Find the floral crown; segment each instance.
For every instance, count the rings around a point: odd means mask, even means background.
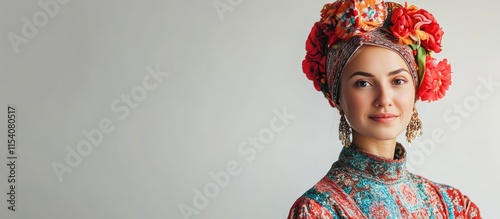
[[[302,63],[302,68],[308,79],[313,81],[316,90],[321,91],[334,108],[336,100],[332,100],[331,88],[328,82],[326,69],[328,52],[333,48],[338,47],[339,42],[348,40],[356,36],[363,36],[381,28],[390,33],[395,37],[397,44],[409,46],[413,52],[418,75],[416,99],[429,102],[435,101],[443,97],[451,84],[451,68],[446,58],[438,62],[431,54],[442,52],[441,43],[443,32],[433,15],[423,9],[419,9],[415,6],[402,5],[392,2],[386,2],[378,0],[339,0],[332,3],[326,3],[321,11],[321,19],[314,24],[306,42],[306,56]]]

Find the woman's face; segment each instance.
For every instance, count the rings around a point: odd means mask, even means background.
[[[339,104],[337,106],[339,110],[344,112],[353,130],[353,136],[361,135],[365,138],[376,140],[393,140],[406,129],[411,117],[415,100],[415,89],[410,72],[404,60],[396,53],[391,50],[381,47],[364,45],[353,56],[346,65],[342,74],[341,81]]]

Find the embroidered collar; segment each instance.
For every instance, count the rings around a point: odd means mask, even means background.
[[[406,172],[406,153],[404,148],[401,144],[397,143],[395,150],[395,154],[394,159],[390,159],[368,153],[358,148],[354,145],[348,148],[344,147],[339,156],[338,165],[348,168],[352,172],[377,181],[384,182],[393,182],[401,179]]]

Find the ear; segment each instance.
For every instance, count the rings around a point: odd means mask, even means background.
[[[335,107],[340,111],[338,112],[344,112],[344,110],[342,106],[341,100],[339,98],[339,101],[336,105],[335,103]]]

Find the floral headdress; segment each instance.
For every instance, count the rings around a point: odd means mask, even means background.
[[[323,93],[333,108],[338,102],[338,90],[341,71],[352,54],[342,54],[346,53],[353,53],[362,45],[362,41],[380,42],[399,53],[407,63],[412,71],[414,82],[417,88],[417,99],[430,102],[443,98],[451,83],[451,68],[446,59],[438,62],[431,54],[441,52],[441,43],[443,32],[440,26],[436,21],[432,14],[423,9],[419,9],[415,6],[401,5],[396,3],[377,0],[337,0],[336,2],[325,4],[321,12],[321,19],[314,24],[306,42],[306,56],[302,63],[302,68],[308,79],[313,81],[315,88]],[[339,65],[339,71],[329,66]],[[332,57],[343,60],[332,60]],[[350,51],[349,46],[354,48]]]

